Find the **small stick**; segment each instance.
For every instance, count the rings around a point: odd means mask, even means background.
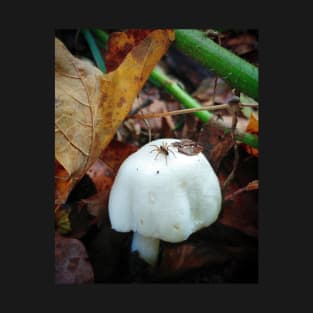
[[[149,142],[151,142],[151,127],[147,119],[143,118],[144,122],[147,127],[148,130]],[[143,116],[144,115],[141,109],[140,112]]]
[[[156,118],[174,115],[178,115],[183,114],[197,112],[197,111],[210,110],[214,111],[215,110],[228,108],[229,106],[228,104],[224,104],[222,105],[218,105],[214,106],[212,105],[204,106],[200,108],[185,109],[159,113],[153,113],[141,115],[137,115],[128,116],[128,118],[144,119],[145,118]]]
[[[240,188],[234,192],[229,194],[225,196],[224,201],[231,200],[236,196],[244,192],[248,191],[257,190],[258,188],[258,180],[255,180],[251,182],[244,187],[242,188]]]
[[[238,145],[235,139],[235,134],[236,126],[238,121],[237,114],[237,107],[234,103],[233,105],[231,105],[232,116],[232,120],[231,135],[234,146],[234,157],[233,168],[231,172],[225,181],[223,187],[223,195],[225,191],[229,184],[233,179],[239,163],[239,156]]]
[[[185,109],[159,113],[154,113],[138,115],[139,114],[127,116],[129,117],[126,118],[144,119],[155,118],[164,117],[174,115],[178,115],[191,113],[201,111],[207,110],[212,111],[218,110],[227,109],[231,107],[231,105],[227,104],[221,104],[219,105],[210,105],[204,106],[200,108]],[[256,104],[239,104],[240,107],[248,106],[251,107],[258,107],[258,105]]]
[[[214,82],[214,87],[213,91],[212,102],[215,103],[216,88],[217,86],[218,76],[216,76]]]

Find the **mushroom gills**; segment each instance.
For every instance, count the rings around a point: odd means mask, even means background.
[[[137,232],[134,232],[131,247],[131,251],[133,252],[138,251],[139,254],[141,258],[151,265],[155,265],[156,261],[157,263],[159,248],[159,244],[160,240],[155,238],[150,237],[146,237]]]

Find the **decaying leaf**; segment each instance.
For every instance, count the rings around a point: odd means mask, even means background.
[[[56,232],[62,235],[69,233],[71,230],[71,226],[69,218],[69,214],[67,210],[61,206],[55,211],[55,216]]]
[[[257,39],[254,34],[248,33],[244,33],[234,36],[236,37],[232,37],[231,34],[225,34],[225,38],[223,38],[222,42],[224,47],[228,49],[238,55],[242,55],[250,53],[254,51],[256,51],[257,45]]]
[[[205,101],[212,100],[214,92],[214,79],[210,77],[203,80],[195,92],[193,93],[193,97],[194,97],[200,101]],[[230,86],[221,79],[219,78],[217,82],[217,85],[215,91],[214,101],[218,103],[226,103],[232,99],[233,95],[232,90]]]
[[[225,195],[225,200],[223,203],[223,208],[222,213],[219,218],[219,222],[223,224],[239,230],[244,233],[254,237],[258,237],[258,183],[254,180],[257,176],[257,158],[251,157],[244,161],[242,157],[238,165],[234,179],[232,180],[227,189],[228,195]],[[233,161],[231,156],[227,156],[223,161],[223,166],[220,167],[219,174],[219,178],[221,185],[223,185],[232,166]],[[243,187],[247,188],[248,192],[239,192]]]
[[[101,160],[97,159],[87,172],[87,174],[91,179],[95,186],[97,191],[97,193],[85,199],[80,200],[79,207],[82,207],[83,205],[87,205],[87,210],[89,214],[94,216],[98,216],[101,210],[106,210],[109,192],[111,188],[113,182],[114,174],[113,170],[108,166]]]
[[[140,131],[142,130],[146,132],[150,129],[152,134],[157,137],[167,137],[163,134],[164,132],[163,126],[171,129],[175,129],[175,124],[173,120],[172,116],[166,116],[163,118],[151,118],[147,120],[133,119],[131,118],[127,121],[133,121],[134,124],[139,126]],[[141,100],[134,103],[133,107],[133,111],[132,115],[136,114],[140,114],[163,113],[168,112],[167,103],[156,98],[152,97],[147,97],[146,95],[142,95]],[[149,105],[145,106],[143,104],[148,101]]]
[[[72,178],[68,176],[68,173],[60,163],[56,160],[55,161],[55,206],[56,204],[55,212],[57,211],[60,206],[65,201],[61,201],[67,198],[68,194],[71,189],[73,185],[73,180]]]
[[[168,246],[165,248],[162,257],[162,261],[160,267],[160,271],[167,273],[180,272],[189,270],[200,267],[204,265],[208,262],[209,258],[204,250],[192,244],[187,242],[188,243],[177,244],[179,245]]]
[[[97,159],[87,172],[87,175],[90,177],[96,188],[97,192],[101,192],[102,190],[107,189],[108,184],[110,184],[115,174],[113,170],[100,159]],[[107,178],[111,180],[104,180],[104,178]]]
[[[203,152],[207,157],[212,165],[215,171],[217,172],[223,159],[228,153],[233,146],[233,142],[231,134],[225,134],[223,130],[217,125],[213,121],[204,126],[199,138],[199,142],[204,148]]]
[[[73,238],[82,238],[94,225],[98,225],[108,221],[108,203],[109,195],[113,182],[114,178],[121,163],[131,154],[137,150],[137,148],[131,145],[118,142],[113,140],[88,170],[86,174],[73,189],[67,201],[67,206],[69,214],[70,225],[64,224],[64,216],[59,214],[60,210],[63,206],[55,210],[55,218],[58,232],[61,233],[60,230],[70,231],[69,235]],[[59,229],[61,225],[63,228]]]
[[[203,150],[203,147],[201,146],[197,143],[189,139],[184,139],[178,142],[174,142],[172,145],[176,147],[177,147],[178,151],[179,152],[189,156],[195,155],[199,153]]]
[[[85,249],[83,245],[79,240],[71,238],[66,238],[56,234],[55,239],[55,284],[88,284],[94,282],[94,276],[93,271],[91,265],[88,260],[88,256]]]
[[[241,232],[235,229],[217,222],[195,233],[185,241],[181,243],[173,244],[169,243],[163,244],[162,255],[160,262],[159,274],[161,278],[180,277],[186,277],[187,273],[204,270],[205,268],[213,270],[205,278],[210,281],[213,277],[208,276],[214,274],[214,270],[218,269],[221,264],[225,266],[227,262],[237,262],[240,260],[247,264],[251,260],[257,257],[255,246],[256,242],[255,238],[248,236]]]
[[[116,175],[117,171],[124,160],[131,154],[137,151],[139,149],[138,148],[132,145],[123,143],[114,140],[112,141],[111,141],[108,147],[103,151],[99,157],[102,161],[112,169]]]
[[[105,60],[106,66],[108,72],[114,71],[122,62],[128,53],[132,50],[134,46],[138,45],[139,42],[145,39],[153,33],[153,39],[155,43],[155,48],[158,49],[163,46],[168,44],[164,41],[170,40],[173,41],[175,36],[173,31],[168,29],[161,30],[141,29],[130,29],[125,32],[116,32],[111,34],[108,42],[107,49],[105,56]]]
[[[116,130],[128,113],[136,96],[149,76],[153,68],[164,54],[173,38],[173,32],[165,30],[154,30],[130,50],[116,70],[104,75],[98,69],[88,62],[76,58],[68,51],[60,40],[55,39],[55,153],[56,163],[55,186],[55,203],[57,207],[65,201],[76,182],[80,180],[114,136]]]
[[[89,169],[87,173],[96,187],[97,193],[85,199],[80,200],[79,206],[87,205],[86,210],[87,208],[88,213],[94,216],[98,216],[100,212],[106,213],[107,209],[109,193],[118,169],[122,162],[131,154],[135,152],[137,148],[131,145],[118,142],[114,140],[110,142],[107,148],[103,151],[99,157]]]

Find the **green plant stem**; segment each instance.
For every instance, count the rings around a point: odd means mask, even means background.
[[[105,32],[100,29],[92,29],[92,32],[96,35],[98,39],[102,41],[102,42],[106,44],[108,42],[109,38],[109,34]]]
[[[155,67],[151,73],[149,79],[151,82],[159,87],[163,87],[167,92],[173,96],[187,108],[200,108],[201,104],[187,93],[174,81],[168,78],[166,74],[161,71],[158,67]],[[206,123],[210,121],[215,115],[208,111],[193,112],[202,122]]]
[[[219,76],[230,84],[231,86],[258,101],[258,68],[217,44],[212,40],[207,37],[205,33],[198,30],[188,29],[175,29],[175,45],[179,50],[193,58],[210,70],[214,71]]]
[[[101,54],[94,39],[92,35],[88,29],[83,29],[81,30],[87,42],[92,54],[95,61],[99,69],[104,73],[106,72],[106,68]]]
[[[183,90],[176,82],[167,77],[167,75],[161,71],[158,67],[155,67],[151,73],[149,79],[152,83],[159,87],[163,88],[170,94],[180,102],[182,103],[184,107],[191,108],[199,108],[203,106],[200,103]],[[258,148],[258,137],[252,134],[243,132],[236,130],[235,133],[235,138],[240,141],[254,148]],[[214,114],[208,111],[193,112],[203,123],[211,122],[215,116]],[[223,129],[226,134],[230,132],[230,128],[223,123],[214,119],[214,123],[218,126]]]
[[[180,87],[176,82],[172,80],[156,66],[150,75],[149,80],[158,87],[162,87],[163,88],[180,102],[181,102],[184,107],[191,108],[198,108],[202,107],[200,103]],[[235,138],[240,141],[246,144],[256,148],[258,147],[258,137],[254,135],[247,133],[239,132],[237,129],[235,133]],[[205,111],[193,112],[202,122],[206,123],[212,121],[215,116],[214,114],[206,110]],[[230,128],[225,125],[221,122],[214,121],[219,127],[223,128],[225,133],[230,133]],[[103,42],[105,43],[108,37],[103,37]]]

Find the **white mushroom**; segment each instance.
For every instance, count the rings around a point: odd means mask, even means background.
[[[154,265],[158,256],[159,240],[175,243],[185,240],[194,232],[215,222],[221,209],[221,192],[219,182],[215,173],[207,159],[201,152],[193,155],[187,155],[178,151],[177,147],[171,144],[181,141],[177,139],[158,139],[145,145],[125,160],[119,170],[111,190],[109,201],[109,215],[112,227],[117,231],[124,232],[133,231],[132,251],[138,251],[139,255],[149,264]]]

